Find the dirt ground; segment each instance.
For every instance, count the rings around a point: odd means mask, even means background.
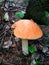
[[[0,64],[3,65],[31,65],[31,62],[33,58],[32,59],[32,55],[30,52],[28,56],[24,56],[22,53],[22,50],[21,39],[16,39],[15,41],[15,37],[12,32],[12,29],[10,28],[7,30],[3,27],[6,27],[6,25],[10,27],[12,25],[12,23],[10,22],[4,22],[4,21],[0,23],[1,24],[0,27],[1,28],[0,31],[0,44],[3,43],[4,44],[6,40],[7,42],[10,38],[11,36],[12,46],[11,44],[10,48],[6,49],[4,48],[0,48]],[[49,65],[49,53],[42,53],[41,51],[42,47],[40,46],[44,46],[45,42],[45,36],[46,38],[48,37],[44,35],[47,33],[49,33],[49,26],[42,25],[40,26],[43,31],[44,34],[42,38],[38,40],[32,41],[34,40],[30,41],[32,40],[27,41],[29,42],[29,45],[33,45],[34,44],[37,48],[37,52],[40,56],[40,65]],[[18,11],[24,10],[23,11],[27,8],[26,7],[22,5],[22,6],[13,10],[14,9],[10,10],[9,9],[10,20],[14,19],[15,21],[18,20],[20,19],[14,16],[15,10]],[[5,32],[6,30],[6,36],[4,36]],[[48,47],[49,50],[48,44],[46,47]],[[18,6],[19,6],[19,5],[18,4]],[[12,16],[11,17],[11,15],[12,15]]]

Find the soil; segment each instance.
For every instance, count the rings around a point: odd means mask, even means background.
[[[12,45],[8,48],[6,49],[1,47],[0,50],[0,64],[3,65],[31,65],[31,62],[33,58],[32,59],[32,55],[30,52],[28,56],[24,56],[22,52],[21,39],[19,39],[17,40],[19,41],[15,40],[15,36],[14,36],[11,28],[7,29],[3,28],[7,26],[4,26],[7,24],[10,28],[12,24],[11,22],[6,22],[4,21],[0,23],[1,25],[0,24],[1,29],[0,30],[1,30],[0,35],[0,45],[2,43],[3,45],[6,41],[10,40],[12,41]],[[45,33],[49,32],[49,26],[42,25],[40,26],[44,34],[42,38],[38,40],[32,41],[34,40],[30,41],[32,40],[27,41],[29,42],[29,45],[35,45],[37,48],[37,53],[41,55],[40,60],[40,65],[49,65],[49,54],[41,52],[42,48],[41,46],[44,46],[45,40]],[[10,10],[13,12],[9,12],[10,14],[10,20],[14,19],[15,21],[21,19],[14,16],[15,10]],[[17,8],[17,11],[25,10],[27,8],[24,6],[20,6],[22,7]],[[6,35],[5,32],[5,30],[6,31]],[[11,17],[11,15],[12,15],[12,16]],[[4,35],[5,34],[5,37]],[[11,36],[11,39],[10,38]],[[47,37],[46,36],[46,38],[47,38]],[[49,47],[48,48],[49,50]]]

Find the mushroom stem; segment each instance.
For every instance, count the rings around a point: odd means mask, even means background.
[[[24,55],[27,55],[28,53],[28,40],[24,39],[22,39],[22,51]]]

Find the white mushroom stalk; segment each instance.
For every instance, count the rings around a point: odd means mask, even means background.
[[[28,55],[29,51],[28,53],[28,40],[24,39],[22,39],[22,51],[24,55]]]

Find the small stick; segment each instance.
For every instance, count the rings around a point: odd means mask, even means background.
[[[5,32],[0,44],[0,48],[1,50],[4,42],[4,41],[6,34],[6,32]]]

